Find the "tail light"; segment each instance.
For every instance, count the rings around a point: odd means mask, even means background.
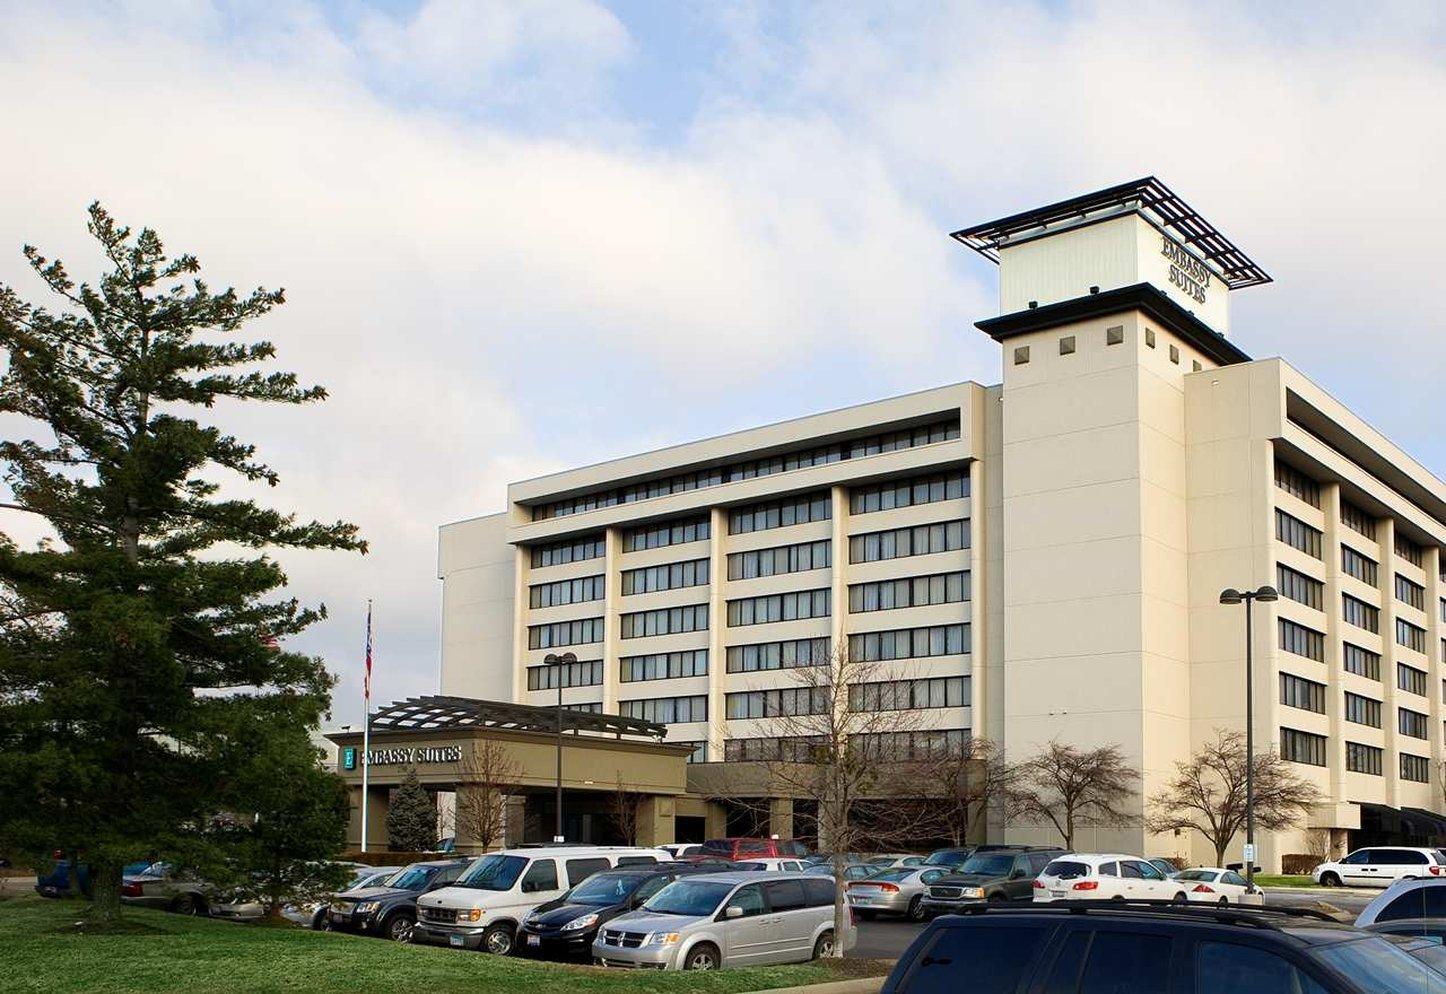
[[[876,885],[880,890],[891,893],[897,893],[899,889],[897,885],[890,883],[884,883]]]
[[[121,895],[127,897],[139,897],[143,896],[143,885],[138,882],[124,882],[121,888]]]
[[[1438,876],[1442,875],[1442,867],[1437,865],[1431,865],[1429,868],[1429,872],[1434,876]]]
[[[1045,884],[1039,880],[1036,879],[1033,883],[1033,887],[1036,889],[1045,889]]]
[[[1205,884],[1201,883],[1196,885],[1192,890],[1193,893],[1203,893],[1205,894],[1214,893],[1214,889]]]
[[[1072,890],[1077,891],[1093,891],[1098,889],[1098,881],[1087,880],[1077,882],[1073,885]]]

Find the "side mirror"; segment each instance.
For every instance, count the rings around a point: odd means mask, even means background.
[[[730,905],[725,908],[725,918],[730,919],[735,919],[743,917],[744,909],[739,906],[734,905]]]

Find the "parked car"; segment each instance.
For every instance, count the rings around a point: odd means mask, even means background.
[[[877,868],[865,863],[853,863],[842,867],[842,878],[847,882],[867,879],[877,872]],[[835,878],[835,869],[832,863],[817,863],[805,868],[803,872],[808,875]]]
[[[208,915],[214,895],[214,888],[192,874],[177,870],[173,865],[165,862],[150,863],[138,874],[123,876],[120,895],[123,904],[160,909],[188,915]]]
[[[517,951],[522,954],[552,959],[589,957],[600,928],[619,915],[637,908],[663,888],[681,877],[707,872],[706,868],[682,861],[653,866],[599,871],[554,900],[540,905],[524,919],[516,934]]]
[[[805,868],[803,861],[797,858],[789,857],[756,857],[734,862],[731,868],[745,872],[802,872]]]
[[[1184,904],[1188,902],[1187,887],[1182,883],[1169,879],[1143,858],[1120,854],[1083,854],[1075,853],[1055,859],[1046,866],[1033,883],[1033,902],[1040,903],[1063,900],[1076,901],[1125,900],[1164,900]]]
[[[1356,850],[1338,861],[1327,861],[1315,866],[1311,875],[1314,881],[1323,886],[1353,886],[1386,887],[1398,879],[1411,879],[1446,875],[1446,857],[1438,850],[1431,848],[1390,847],[1369,847]]]
[[[884,869],[865,879],[848,882],[846,892],[847,902],[860,919],[869,920],[882,913],[902,916],[915,921],[924,920],[923,900],[927,886],[947,876],[951,871],[945,867],[897,866]]]
[[[864,862],[882,869],[904,867],[918,867],[924,865],[925,857],[920,855],[896,853],[879,854],[868,857]]]
[[[1381,926],[1384,932],[1392,923],[1406,922],[1418,932],[1430,931],[1425,924],[1446,920],[1446,879],[1418,879],[1396,881],[1366,905],[1355,920],[1356,927]]]
[[[329,896],[326,901],[299,905],[289,904],[283,907],[282,916],[293,923],[317,930],[325,930],[329,928],[327,917],[329,903],[339,895],[345,894],[351,891],[369,887],[382,886],[387,879],[397,874],[401,868],[395,866],[378,868],[359,866],[356,873],[343,889]]]
[[[1186,895],[1189,902],[1224,905],[1236,904],[1263,905],[1263,896],[1257,891],[1253,893],[1249,891],[1246,879],[1234,870],[1216,867],[1195,867],[1176,872],[1173,877],[1176,882],[1187,885]]]
[[[833,863],[836,858],[846,864],[863,864],[871,861],[860,853],[813,853],[803,857],[804,862],[810,865],[816,865],[824,863]]]
[[[667,852],[676,860],[691,856],[704,855],[702,843],[673,843],[660,845],[657,847]]]
[[[1033,899],[1035,878],[1065,852],[1057,847],[977,852],[947,875],[930,884],[922,901],[921,913],[925,917],[954,912],[982,901],[1029,901]]]
[[[665,887],[636,910],[617,917],[602,929],[592,948],[594,960],[602,965],[637,968],[703,970],[740,966],[801,962],[832,954],[834,941],[833,885],[828,880],[803,874],[779,874],[760,880],[757,874],[732,872],[685,877]]]
[[[357,889],[335,895],[328,906],[327,923],[331,929],[383,936],[394,941],[408,941],[416,921],[418,900],[421,895],[450,885],[465,871],[471,861],[466,859],[444,859],[412,863],[396,872],[381,884]]]
[[[1149,858],[1145,860],[1167,877],[1173,877],[1181,868],[1171,861],[1163,858]]]
[[[953,867],[963,864],[974,851],[974,847],[970,846],[946,848],[933,851],[925,859],[925,865]]]
[[[707,840],[702,845],[702,852],[714,856],[719,856],[734,861],[769,856],[803,857],[807,855],[806,847],[797,841],[784,839],[739,837]]]
[[[1417,934],[1400,934],[1376,932],[1382,937],[1444,977],[1446,977],[1446,949],[1439,937]]]
[[[1079,994],[1099,992],[1231,994],[1410,994],[1442,990],[1442,976],[1386,939],[1335,922],[1321,914],[1300,909],[1251,909],[1224,915],[1211,909],[1144,907],[1131,903],[1094,905],[1073,903],[1068,907],[983,905],[983,913],[936,918],[907,948],[884,983],[880,994],[913,994],[966,990],[982,994],[1022,991]]]
[[[413,942],[480,950],[503,956],[513,952],[518,926],[540,905],[552,901],[597,872],[629,866],[653,866],[671,861],[668,853],[655,848],[627,847],[558,846],[504,850],[477,858],[452,885],[428,894],[418,902],[418,920],[410,935]]]

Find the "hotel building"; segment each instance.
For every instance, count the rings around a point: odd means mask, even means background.
[[[667,724],[667,741],[690,744],[693,764],[741,764],[778,754],[775,714],[800,685],[791,671],[844,645],[858,658],[891,660],[907,678],[859,697],[919,711],[907,749],[953,749],[969,735],[990,737],[1017,761],[1052,740],[1088,747],[1116,743],[1144,775],[1136,811],[1216,728],[1244,728],[1244,613],[1218,602],[1222,588],[1279,587],[1281,600],[1254,608],[1256,747],[1275,747],[1325,798],[1299,831],[1261,835],[1259,862],[1276,870],[1283,854],[1313,851],[1324,829],[1334,845],[1446,835],[1442,810],[1446,485],[1281,358],[1251,359],[1230,333],[1230,295],[1270,277],[1159,181],[1147,178],[954,233],[954,238],[999,264],[1000,313],[976,325],[1001,345],[1002,383],[963,382],[510,484],[504,512],[442,526],[438,570],[443,583],[442,693],[525,704],[567,706]],[[1083,831],[1076,845],[1202,859],[1211,853],[1200,838],[1149,836],[1140,828]],[[680,835],[719,830],[716,815],[701,797],[679,792],[671,809]],[[1006,841],[1058,840],[1036,825],[991,827]],[[772,831],[790,833],[791,799],[774,798]],[[562,651],[578,657],[568,668],[543,662]]]

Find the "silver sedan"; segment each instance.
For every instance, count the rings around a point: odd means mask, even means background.
[[[861,919],[868,920],[879,914],[897,915],[916,921],[924,920],[922,902],[927,886],[951,873],[948,867],[897,867],[884,870],[868,878],[848,882],[846,894],[849,905]]]

